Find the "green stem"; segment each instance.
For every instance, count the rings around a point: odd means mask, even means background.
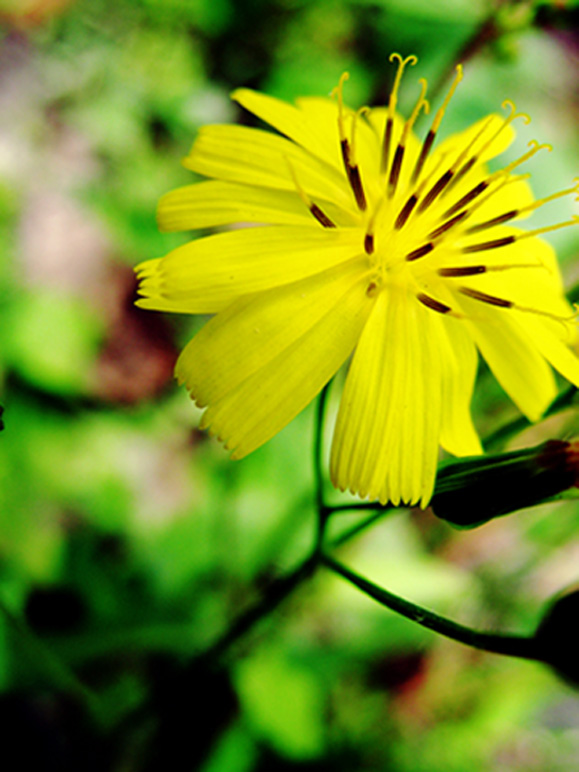
[[[340,547],[345,543],[364,531],[378,521],[398,510],[394,507],[386,507],[378,509],[374,505],[372,515],[363,519],[351,527],[346,529],[340,534],[332,540],[331,545],[334,548]],[[371,509],[371,507],[357,507],[357,509]]]
[[[326,555],[321,559],[327,567],[361,590],[367,595],[396,613],[400,614],[424,627],[456,641],[478,649],[498,654],[533,660],[540,660],[540,654],[536,643],[532,638],[476,631],[440,616],[375,585],[336,561],[332,557]]]
[[[0,609],[15,637],[21,654],[25,654],[32,668],[57,689],[76,698],[92,717],[95,726],[104,727],[106,720],[98,696],[82,683],[75,673],[64,664],[59,657],[30,630],[26,623],[12,612],[4,603],[0,601]]]
[[[307,558],[291,571],[273,580],[259,600],[242,613],[216,642],[201,655],[211,660],[217,660],[235,643],[252,629],[259,622],[270,614],[306,579],[313,575],[320,562],[319,554],[316,552]]]
[[[321,552],[322,547],[327,525],[328,518],[331,513],[325,502],[324,497],[323,454],[323,437],[325,413],[330,384],[329,382],[322,390],[319,396],[317,407],[313,451],[314,478],[315,484],[315,501],[317,513],[317,521],[316,552]]]

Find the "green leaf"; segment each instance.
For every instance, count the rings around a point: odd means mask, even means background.
[[[318,757],[323,751],[323,697],[320,684],[314,673],[292,661],[281,651],[270,648],[238,663],[236,679],[239,696],[244,709],[256,732],[269,742],[282,755],[295,759],[306,759]]]

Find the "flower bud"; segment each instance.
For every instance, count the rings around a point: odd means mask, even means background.
[[[579,589],[575,589],[555,598],[551,603],[538,626],[534,636],[534,641],[537,648],[537,658],[553,667],[562,678],[575,686],[579,686],[579,627],[577,623],[579,616]]]
[[[466,458],[445,465],[439,470],[431,506],[435,515],[458,527],[473,528],[496,517],[545,502],[574,487],[579,489],[579,441],[550,440],[535,447],[505,453]]]

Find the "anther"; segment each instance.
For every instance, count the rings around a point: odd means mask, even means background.
[[[404,225],[408,219],[414,208],[418,200],[418,196],[416,194],[412,194],[406,202],[404,206],[397,217],[395,224],[395,229],[400,230]]]
[[[513,209],[503,214],[478,224],[472,226],[467,229],[465,233],[471,234],[479,232],[484,230],[507,222],[520,214],[521,210],[517,209]]]
[[[426,255],[434,249],[434,245],[431,241],[422,246],[417,249],[406,255],[405,260],[411,262],[416,260]]]
[[[444,223],[429,234],[428,238],[435,239],[439,237],[445,233],[464,219],[468,215],[467,211],[462,211]]]
[[[355,124],[356,119],[359,113],[368,108],[364,108],[353,116],[352,137],[352,146],[346,135],[344,123],[343,84],[349,77],[349,73],[345,72],[341,76],[337,87],[332,92],[332,96],[337,96],[338,108],[338,130],[343,161],[348,181],[353,192],[357,205],[360,210],[365,210],[367,205],[359,170],[354,158]]]
[[[323,227],[330,228],[334,228],[337,226],[333,222],[323,211],[318,205],[311,201],[311,199],[299,183],[293,165],[287,155],[285,158],[297,192],[301,199],[314,217],[318,220]]]
[[[443,217],[449,217],[464,207],[475,199],[487,189],[490,183],[487,181],[483,181],[479,183],[444,213]]]
[[[504,170],[499,170],[488,177],[484,182],[484,186],[482,190],[480,188],[481,183],[470,192],[476,191],[476,196],[465,203],[465,198],[472,194],[468,193],[442,216],[446,217],[450,214],[476,198],[478,198],[475,204],[468,209],[468,215],[469,217],[481,206],[485,203],[500,190],[508,185],[526,180],[530,177],[530,174],[511,176],[505,173]],[[480,193],[484,192],[487,188],[491,188],[486,195],[479,198]],[[491,187],[493,183],[502,178],[496,187]]]
[[[541,268],[548,270],[547,266],[539,261],[527,263],[514,263],[485,265],[481,264],[468,266],[461,266],[440,268],[437,272],[439,276],[449,278],[457,278],[477,275],[490,272],[499,272],[516,269],[533,268]]]
[[[443,174],[428,192],[422,201],[420,202],[418,210],[419,213],[423,212],[442,192],[451,180],[454,173],[452,169],[449,169]]]
[[[394,156],[390,172],[388,183],[388,196],[392,197],[396,189],[401,169],[405,146],[401,144],[398,144]]]
[[[514,304],[511,301],[467,287],[460,287],[459,290],[462,294],[475,300],[498,307],[505,308],[512,308]]]
[[[416,298],[425,306],[430,309],[442,314],[447,314],[452,311],[451,307],[440,302],[430,296],[423,293],[416,294]]]
[[[422,108],[427,114],[429,110],[429,103],[425,98],[427,87],[427,83],[425,79],[420,79],[421,87],[421,93],[411,114],[404,126],[401,135],[400,140],[395,152],[388,183],[388,196],[391,198],[395,193],[399,178],[407,140],[409,134]]]
[[[444,277],[453,278],[471,276],[481,274],[487,272],[487,267],[484,265],[474,265],[470,266],[464,266],[440,268],[437,272],[439,276]]]
[[[374,239],[374,231],[377,218],[384,202],[384,198],[381,198],[371,215],[369,219],[364,240],[364,250],[369,255],[373,253],[375,248]]]
[[[517,240],[517,236],[511,235],[508,236],[478,244],[466,246],[461,249],[462,252],[466,254],[489,250],[502,247],[513,243]]]

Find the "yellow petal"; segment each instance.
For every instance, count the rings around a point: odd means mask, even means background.
[[[331,477],[335,485],[364,497],[397,504],[401,501],[426,506],[433,490],[439,444],[443,390],[442,360],[449,343],[440,317],[419,304],[406,288],[398,287],[381,293],[357,347],[347,379],[338,416],[331,456]]]
[[[142,283],[138,291],[153,303],[171,303],[173,310],[185,313],[216,313],[241,296],[294,282],[323,271],[359,255],[362,250],[359,231],[311,226],[275,226],[242,229],[201,238],[176,249],[162,259],[146,262],[136,268]],[[149,308],[159,307],[149,304]]]
[[[350,354],[374,302],[367,294],[366,262],[359,259],[293,285],[243,298],[212,319],[188,345],[179,358],[176,369],[179,380],[184,382],[199,406],[208,406],[201,425],[223,440],[236,458],[241,458],[258,447],[279,431],[308,404],[335,373]]]
[[[303,225],[313,225],[317,222],[304,202],[295,191],[268,190],[251,186],[215,180],[210,180],[179,188],[168,193],[161,198],[158,209],[158,220],[161,231],[172,231],[203,229],[228,224],[245,222],[250,223]],[[333,204],[319,198],[316,203],[336,226],[351,226],[356,224],[356,219]]]
[[[479,350],[502,387],[523,413],[532,421],[537,421],[556,395],[555,381],[551,369],[538,349],[534,340],[519,322],[515,313],[510,309],[497,309],[463,296],[461,300],[462,311],[469,317],[465,322]]]
[[[445,317],[444,321],[452,352],[446,363],[448,370],[447,376],[444,381],[444,388],[442,410],[442,423],[440,443],[447,451],[457,456],[477,455],[483,452],[479,437],[473,423],[470,406],[477,372],[478,358],[476,348],[460,320]]]
[[[339,146],[337,142],[333,145],[327,138],[333,135],[338,141],[337,114],[336,106],[327,100],[322,100],[333,107],[333,121],[329,127],[329,133],[325,131],[326,126],[320,126],[319,122],[310,119],[307,112],[276,98],[247,89],[238,89],[232,93],[232,98],[246,109],[319,158],[341,170],[342,168],[340,156],[336,151]]]
[[[568,345],[576,340],[576,323],[563,323],[533,315],[525,314],[525,318],[521,320],[532,337],[537,348],[549,363],[570,382],[579,388],[579,360],[575,352]]]
[[[278,190],[289,190],[295,192],[296,186],[289,167],[291,163],[301,187],[312,197],[320,197],[347,209],[352,208],[352,197],[343,172],[309,154],[299,146],[283,137],[267,132],[242,126],[212,125],[201,129],[188,157],[182,163],[189,169],[205,176]]]

